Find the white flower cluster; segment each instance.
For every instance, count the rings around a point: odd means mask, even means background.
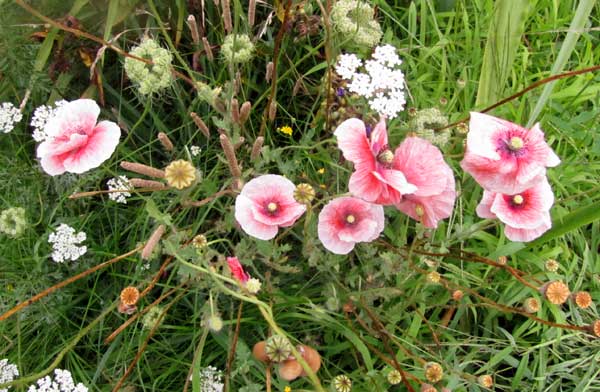
[[[22,114],[19,109],[9,102],[5,102],[0,105],[0,132],[7,133],[11,132],[14,128],[15,124],[21,121],[22,117]]]
[[[354,54],[342,54],[334,70],[343,78],[348,81],[348,90],[365,98],[368,102],[371,109],[390,119],[394,118],[403,110],[406,103],[404,92],[404,73],[398,67],[402,62],[392,45],[383,45],[376,48],[370,60],[363,62]],[[364,68],[365,72],[359,72],[360,68]]]
[[[224,385],[222,379],[223,376],[221,371],[216,368],[217,367],[209,366],[202,369],[199,374],[200,380],[200,390],[203,392],[222,392],[224,389]],[[192,379],[190,376],[190,380]]]
[[[86,240],[86,233],[82,232],[76,233],[74,228],[71,227],[66,224],[61,224],[54,233],[51,233],[47,242],[52,243],[53,251],[52,256],[52,260],[58,263],[62,263],[68,260],[74,261],[87,252],[87,246],[77,246],[82,242]]]
[[[42,142],[51,137],[46,133],[44,129],[49,119],[53,117],[61,106],[68,102],[65,100],[61,100],[54,103],[54,107],[50,105],[44,105],[37,107],[34,111],[30,124],[34,129],[32,135],[33,139],[37,142]]]
[[[133,189],[133,187],[126,176],[122,175],[111,179],[107,181],[108,190],[112,191],[115,190],[127,190],[129,191]],[[118,203],[127,204],[127,198],[131,196],[131,193],[126,191],[122,192],[114,192],[108,193],[109,198],[114,201]]]
[[[36,385],[29,386],[27,392],[87,392],[88,388],[81,383],[75,384],[71,374],[68,370],[55,369],[54,374],[54,378],[47,376],[41,379],[37,380]]]
[[[200,147],[196,145],[192,145],[190,148],[191,155],[194,157],[198,156],[200,154],[201,150],[201,148]]]
[[[8,362],[8,359],[2,359],[0,362],[0,384],[7,383],[13,381],[15,377],[19,376],[19,372],[17,366]],[[9,388],[0,389],[0,392],[7,392]]]

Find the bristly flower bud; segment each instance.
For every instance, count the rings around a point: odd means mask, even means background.
[[[270,104],[268,113],[268,117],[271,122],[274,121],[277,113],[277,103],[274,99]]]
[[[256,1],[257,0],[249,0],[248,11],[248,24],[251,29],[254,25],[255,21]]]
[[[212,62],[214,59],[214,54],[213,54],[211,46],[207,38],[208,37],[203,37],[202,40],[202,44],[206,54],[207,59]]]
[[[200,44],[200,39],[196,20],[194,15],[189,15],[186,22],[191,32],[192,38],[192,40],[196,46]]]
[[[264,141],[264,137],[260,136],[259,135],[255,141],[252,148],[251,155],[251,160],[253,161],[259,158],[262,148]]]
[[[294,199],[299,203],[309,205],[315,197],[315,191],[313,187],[309,184],[305,183],[301,183],[296,186],[294,193]]]
[[[190,115],[194,122],[198,128],[204,135],[205,137],[209,138],[210,136],[210,131],[208,127],[204,121],[194,112],[191,112]]]
[[[538,312],[540,308],[540,303],[537,298],[531,297],[525,300],[523,304],[523,310],[528,313],[532,314]]]
[[[223,150],[227,159],[228,165],[232,176],[236,178],[241,177],[241,171],[239,167],[235,153],[235,150],[230,140],[226,134],[220,134],[220,142]]]
[[[148,240],[142,251],[141,255],[142,259],[146,260],[150,259],[153,250],[156,246],[167,229],[165,225],[160,225],[152,234]]]
[[[167,134],[163,132],[159,132],[158,136],[157,137],[166,151],[172,152],[174,150],[174,146]]]
[[[247,101],[242,104],[242,105],[240,109],[239,120],[240,124],[243,124],[248,120],[249,116],[252,106],[251,102]]]
[[[256,294],[260,291],[262,284],[260,280],[256,278],[250,278],[245,284],[245,289],[251,294]]]
[[[223,22],[225,31],[229,34],[233,31],[230,6],[230,1],[228,0],[222,0],[223,13],[222,14]]]
[[[265,80],[267,83],[271,81],[273,75],[274,69],[274,63],[271,61],[267,63],[266,68]]]
[[[232,121],[236,124],[240,124],[240,120],[239,103],[237,99],[235,98],[234,97],[231,101],[231,113]]]
[[[151,177],[160,178],[164,178],[166,173],[162,170],[151,167],[143,164],[125,161],[122,161],[120,164],[121,167],[126,170]]]
[[[430,283],[434,284],[438,284],[439,283],[441,279],[441,275],[436,271],[430,271],[426,276],[427,281]]]
[[[591,333],[592,332],[596,337],[600,337],[600,320],[596,320],[590,325],[588,327]]]
[[[138,188],[149,188],[158,190],[167,189],[168,187],[164,184],[160,182],[156,181],[138,178],[132,178],[128,180],[130,181],[129,182],[133,187]]]

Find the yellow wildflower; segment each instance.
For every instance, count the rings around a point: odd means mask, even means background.
[[[320,174],[324,174],[325,172],[325,168],[321,168],[316,171]]]
[[[284,389],[284,392],[291,392],[292,390],[290,386],[286,386]]]
[[[278,131],[289,136],[292,136],[293,130],[290,126],[284,126],[279,128],[278,127]]]

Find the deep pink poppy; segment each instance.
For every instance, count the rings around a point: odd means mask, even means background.
[[[395,204],[397,208],[414,219],[420,221],[425,227],[436,228],[439,220],[447,218],[451,215],[456,197],[454,176],[452,170],[445,162],[439,149],[426,140],[418,137],[407,137],[396,150],[393,164],[394,168],[404,173],[408,182],[415,185],[417,189],[414,193],[404,196],[400,202]]]
[[[263,175],[248,182],[237,197],[235,204],[235,218],[245,233],[262,240],[268,240],[275,237],[279,227],[288,227],[294,224],[299,217],[305,212],[306,206],[297,202],[294,198],[295,185],[289,180],[279,175]]]
[[[383,119],[375,126],[368,138],[365,125],[360,119],[352,118],[345,121],[338,126],[334,133],[337,138],[338,146],[346,159],[354,163],[355,172],[350,176],[349,189],[352,194],[367,201],[385,205],[395,204],[401,201],[402,195],[415,192],[417,188],[413,184],[409,183],[402,172],[391,167],[394,157],[393,151],[389,150],[385,120]]]
[[[481,186],[489,191],[513,195],[523,191],[542,181],[546,173],[546,167],[553,167],[559,164],[560,160],[544,140],[544,134],[537,123],[529,130],[516,124],[488,115],[472,112],[470,117],[469,130],[465,155],[461,165],[466,172],[472,175]]]
[[[99,166],[111,156],[119,142],[121,131],[116,123],[108,121],[96,122],[101,110],[94,100],[87,99],[80,99],[65,104],[59,108],[54,116],[49,120],[44,129],[49,138],[41,143],[37,149],[37,155],[41,160],[41,165],[44,171],[52,176],[61,174],[65,172],[82,173]]]
[[[238,258],[236,257],[227,257],[227,262],[230,270],[235,279],[239,281],[241,284],[245,284],[248,280],[249,276],[244,270]]]
[[[370,203],[355,197],[340,197],[329,202],[321,211],[318,218],[318,236],[325,248],[334,253],[339,254],[348,254],[354,247],[357,242],[370,242],[376,239],[384,229],[384,215],[383,206]]]
[[[501,221],[506,224],[505,231],[506,237],[512,241],[519,242],[527,242],[535,239],[551,228],[551,219],[549,211],[554,201],[554,196],[548,181],[544,178],[541,182],[526,190],[517,194],[509,195],[492,192],[485,190],[481,201],[477,207],[476,211],[478,215],[483,218],[497,218]]]

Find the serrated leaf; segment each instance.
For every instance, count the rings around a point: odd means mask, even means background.
[[[153,200],[149,199],[148,198],[145,208],[149,216],[161,224],[164,224],[168,226],[172,226],[172,219],[170,214],[161,212],[156,205]]]

